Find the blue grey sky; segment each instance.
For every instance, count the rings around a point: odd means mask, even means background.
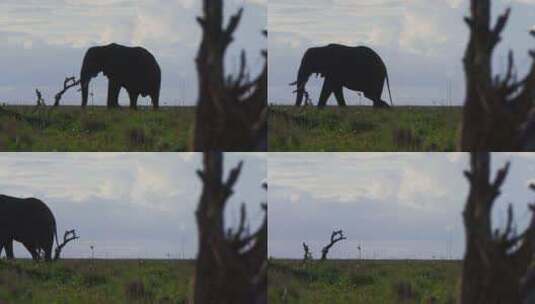
[[[194,60],[201,40],[201,31],[195,19],[201,12],[201,1],[195,0],[4,0],[0,2],[0,103],[35,104],[35,88],[39,88],[48,104],[53,100],[53,96],[62,88],[65,77],[79,74],[84,53],[88,47],[116,42],[121,44],[144,46],[155,55],[162,69],[162,87],[160,103],[170,105],[182,104],[191,105],[196,102],[197,90],[197,76]],[[229,50],[227,58],[227,72],[237,71],[241,49],[247,50],[251,72],[262,70],[263,62],[260,52],[267,47],[267,40],[260,34],[267,26],[267,0],[227,0],[225,8],[227,17],[243,6],[244,12],[242,22],[235,35],[236,39]],[[93,80],[94,104],[105,105],[107,90],[107,79],[102,75]],[[63,96],[63,104],[80,104],[80,94],[73,89]],[[120,104],[127,104],[127,93],[121,92]],[[150,98],[142,98],[139,104],[150,104]]]
[[[462,18],[468,14],[469,0],[334,0],[269,0],[268,26],[270,31],[269,48],[269,103],[293,104],[295,98],[288,84],[296,79],[297,70],[304,51],[310,47],[338,43],[349,45],[366,45],[372,47],[383,58],[388,70],[394,103],[400,105],[440,105],[451,104],[458,105],[464,102],[464,75],[462,61],[468,37],[468,30]],[[512,14],[495,58],[495,72],[504,71],[507,51],[512,48],[515,52],[517,67],[520,72],[525,72],[530,61],[527,51],[535,48],[535,39],[530,38],[528,31],[535,26],[535,0],[493,0],[494,17],[508,6],[512,7]],[[312,78],[307,87],[313,101],[317,103],[323,79]],[[356,93],[345,90],[346,101],[351,105],[362,104],[371,105],[370,101],[358,97]],[[329,104],[336,104],[332,95]],[[382,98],[387,98],[386,87]],[[451,83],[451,99],[448,93]]]
[[[94,246],[96,258],[168,258],[194,258],[197,251],[197,229],[194,215],[201,192],[202,184],[195,172],[202,167],[200,153],[0,153],[0,193],[17,197],[35,197],[44,201],[55,214],[60,239],[66,230],[75,228],[81,238],[64,248],[63,256],[71,258],[86,258],[91,255],[90,246]],[[266,201],[266,192],[260,187],[267,177],[265,153],[254,154],[225,153],[225,171],[235,166],[241,160],[245,161],[242,172],[226,212],[227,227],[238,225],[240,202],[246,202],[251,228],[259,226],[264,217],[259,204]],[[30,257],[24,248],[17,244],[15,254],[19,257]]]
[[[463,170],[469,169],[468,154],[448,153],[271,153],[268,158],[269,206],[269,256],[281,258],[303,258],[302,242],[309,244],[314,256],[319,259],[322,247],[328,242],[332,230],[343,229],[348,239],[332,247],[331,258],[359,258],[357,247],[362,245],[362,258],[393,259],[461,258],[464,252],[464,229],[462,219],[462,212],[468,192],[468,183],[463,174]],[[493,172],[509,160],[511,164],[510,172],[494,209],[495,227],[504,227],[507,203],[513,202],[519,232],[526,226],[530,218],[527,204],[533,202],[534,192],[528,189],[528,184],[535,181],[535,154],[503,154],[493,153]]]

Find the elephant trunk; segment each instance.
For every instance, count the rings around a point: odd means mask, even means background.
[[[87,79],[81,78],[81,82],[82,98],[82,107],[85,107],[87,104],[88,99],[88,95],[89,79]]]
[[[295,106],[301,106],[305,92],[305,87],[308,80],[311,74],[304,69],[302,65],[299,70],[297,81],[294,83],[297,87],[296,92],[297,93]]]

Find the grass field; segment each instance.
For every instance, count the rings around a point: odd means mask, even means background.
[[[152,260],[64,260],[52,263],[37,263],[27,260],[20,260],[15,262],[0,261],[0,303],[12,303],[23,304],[27,303],[44,304],[67,303],[72,304],[85,303],[90,304],[107,303],[148,303],[175,304],[188,303],[188,298],[191,294],[194,261]]]
[[[109,110],[104,107],[92,107],[84,110],[79,107],[38,108],[34,107],[8,106],[0,108],[0,151],[82,151],[86,152],[101,151],[186,151],[190,142],[190,138],[195,118],[195,107],[176,107],[162,108],[157,112],[144,107],[137,111],[132,111],[126,108],[113,110]]]
[[[313,107],[301,108],[286,106],[271,106],[269,122],[269,151],[318,151],[322,152],[351,151],[383,152],[398,151],[429,151],[438,152],[455,150],[462,108],[458,107],[395,107],[391,109],[374,109],[370,107],[328,107],[322,110]]]
[[[373,303],[455,303],[457,283],[461,269],[461,263],[457,261],[378,261],[336,260],[323,262],[313,261],[303,266],[302,261],[292,260],[270,260],[268,279],[268,300],[269,304],[314,303],[320,304]]]

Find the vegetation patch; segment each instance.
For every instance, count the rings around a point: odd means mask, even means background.
[[[458,131],[462,109],[455,107],[396,107],[389,109],[376,109],[369,107],[328,107],[321,110],[313,107],[298,108],[286,106],[271,106],[268,124],[269,130],[269,151],[362,151],[373,152],[396,151],[455,151]]]

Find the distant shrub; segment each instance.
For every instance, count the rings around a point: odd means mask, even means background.
[[[126,132],[127,142],[130,148],[134,148],[133,149],[142,147],[151,146],[153,143],[154,139],[148,135],[146,133],[144,129],[140,127],[132,127],[126,130]]]
[[[412,129],[404,128],[396,128],[393,132],[392,136],[395,147],[401,150],[417,151],[422,150],[423,140],[421,137],[414,133]]]
[[[401,281],[394,284],[394,290],[399,302],[405,302],[413,300],[416,298],[416,294],[410,282],[402,281]]]
[[[146,300],[152,298],[152,294],[146,289],[144,284],[143,281],[139,280],[135,280],[130,282],[125,285],[125,294],[127,299],[131,301]]]
[[[107,282],[107,277],[102,274],[93,272],[89,272],[83,275],[83,285],[89,287],[93,287],[99,285],[106,284]]]
[[[101,119],[95,117],[87,116],[83,116],[80,122],[80,126],[82,130],[91,133],[99,132],[103,131],[107,129],[107,125],[106,122]]]
[[[361,287],[371,285],[375,283],[375,279],[373,276],[365,274],[357,273],[352,272],[354,273],[350,273],[349,278],[349,282],[352,286],[357,287]]]

